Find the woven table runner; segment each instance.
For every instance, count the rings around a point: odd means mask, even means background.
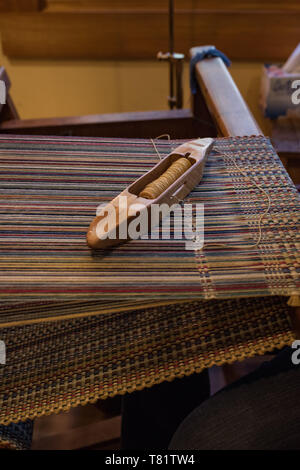
[[[99,203],[108,201],[158,161],[150,140],[55,138],[0,136],[0,339],[6,344],[6,365],[0,365],[0,425],[69,409],[73,406],[136,390],[202,370],[215,364],[229,363],[291,344],[294,338],[289,318],[290,308],[285,297],[299,292],[299,224],[300,205],[297,192],[267,139],[263,137],[218,139],[209,157],[203,180],[186,200],[205,203],[205,241],[250,246],[258,236],[257,217],[268,203],[250,180],[254,180],[268,191],[271,201],[270,212],[262,222],[262,243],[255,249],[205,249],[200,252],[185,251],[183,240],[137,240],[105,253],[93,253],[86,247],[85,233]],[[244,165],[251,178],[241,175],[231,163],[219,153],[222,149],[233,153],[239,165]],[[157,146],[161,155],[165,157],[179,142],[159,142]]]

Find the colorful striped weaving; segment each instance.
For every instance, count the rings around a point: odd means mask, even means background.
[[[258,235],[257,219],[266,204],[259,190],[216,150],[229,152],[256,182],[266,188],[271,198],[271,210],[262,223],[262,242],[256,249],[207,248],[197,253],[184,250],[184,241],[148,240],[132,241],[109,252],[92,253],[86,246],[85,233],[99,203],[108,201],[157,162],[157,157],[150,141],[140,140],[0,136],[0,340],[5,341],[7,364],[0,366],[0,426],[59,411],[102,398],[129,392],[199,371],[206,367],[242,359],[291,344],[293,337],[286,297],[299,292],[300,203],[296,190],[267,139],[260,137],[218,139],[209,157],[203,180],[186,200],[205,203],[206,242],[251,245]],[[161,156],[167,155],[178,142],[157,142]]]
[[[83,315],[82,301],[98,300],[96,313],[109,313],[134,308],[194,299],[216,299],[274,295],[291,295],[300,290],[300,219],[300,204],[298,195],[279,159],[265,137],[218,139],[214,149],[229,151],[252,178],[269,192],[271,199],[271,211],[262,222],[262,242],[257,249],[246,249],[258,237],[257,219],[267,202],[258,189],[233,166],[232,162],[213,150],[209,156],[203,180],[187,199],[187,202],[202,202],[205,206],[205,241],[245,245],[245,249],[206,249],[197,253],[185,250],[184,241],[168,240],[137,240],[123,245],[111,251],[92,253],[86,245],[85,233],[99,203],[108,201],[157,162],[157,157],[150,140],[24,137],[0,136],[0,270],[0,324],[4,325],[11,321],[24,322],[63,317],[70,310],[64,309],[64,302],[80,302],[74,309],[74,316]],[[178,143],[159,142],[158,147],[162,156],[167,155]]]
[[[55,413],[102,398],[135,391],[168,380],[198,372],[204,368],[243,359],[291,344],[294,338],[288,318],[289,309],[283,297],[267,297],[259,299],[217,300],[196,302],[118,313],[5,328],[0,329],[0,336],[7,346],[7,365],[0,367],[0,425],[48,414]]]

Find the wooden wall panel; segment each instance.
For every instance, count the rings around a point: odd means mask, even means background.
[[[12,58],[71,59],[102,59],[106,60],[143,59],[153,59],[159,50],[168,50],[168,24],[167,3],[156,0],[144,1],[131,0],[123,1],[118,0],[88,1],[65,0],[63,1],[49,0],[46,8],[40,12],[30,13],[9,13],[0,15],[0,26],[4,53]],[[227,3],[220,0],[177,0],[175,20],[175,46],[178,52],[188,53],[189,47],[206,44],[214,44],[226,53],[232,60],[280,61],[286,58],[298,43],[300,38],[300,3],[293,0],[284,2],[265,0],[260,2],[233,0]]]
[[[273,11],[291,11],[300,10],[299,0],[217,0],[174,0],[174,4],[176,11],[209,11],[213,12],[220,11],[258,11],[262,10]],[[48,0],[47,5],[48,9],[54,11],[105,11],[112,10],[127,11],[132,10],[149,11],[153,10],[166,12],[168,8],[168,0]]]
[[[0,12],[32,12],[39,11],[46,7],[46,0],[0,0]]]

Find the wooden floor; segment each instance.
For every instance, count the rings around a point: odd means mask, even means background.
[[[120,398],[116,397],[115,399],[104,402],[98,402],[96,405],[90,404],[83,407],[77,407],[72,409],[68,412],[42,417],[35,420],[32,450],[73,450],[77,449],[90,450],[116,450],[120,449],[120,435],[121,427],[120,404]],[[272,356],[263,356],[254,358],[232,365],[220,367],[214,366],[210,370],[211,393],[214,394],[227,384],[239,378],[255,369],[265,360],[269,360]]]

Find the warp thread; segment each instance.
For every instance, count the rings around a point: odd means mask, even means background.
[[[205,248],[220,248],[243,249],[256,248],[260,244],[262,237],[262,220],[269,212],[271,204],[271,200],[269,195],[267,191],[258,184],[257,184],[255,180],[248,175],[246,173],[236,162],[235,158],[227,152],[215,149],[216,152],[229,159],[233,164],[236,169],[243,175],[245,179],[249,181],[265,195],[267,200],[267,206],[265,210],[259,215],[258,220],[258,237],[255,243],[248,245],[233,245],[225,243],[204,243],[203,247],[198,251],[202,251],[204,247]],[[153,139],[150,140],[156,152],[160,159],[162,158],[159,153]],[[156,138],[157,139],[167,136],[169,141],[171,137],[167,134],[165,134]],[[177,200],[175,201],[179,203],[183,202],[174,196],[172,197]],[[197,234],[195,238],[196,241]]]
[[[262,220],[269,212],[271,204],[271,199],[267,191],[259,185],[258,185],[254,179],[247,175],[245,171],[237,165],[235,158],[227,152],[222,151],[218,149],[215,149],[216,152],[229,159],[233,164],[236,169],[249,181],[256,187],[266,196],[267,200],[267,206],[265,210],[259,215],[258,222],[258,230],[259,234],[257,240],[254,244],[250,245],[233,245],[218,243],[205,243],[201,249],[196,251],[201,251],[205,248],[209,247],[239,249],[243,249],[256,248],[260,243],[262,239]],[[289,297],[287,304],[291,307],[300,307],[300,294],[296,293]],[[153,139],[150,139],[156,152],[161,160],[161,157],[155,144]],[[159,136],[156,138],[167,136],[170,142],[170,135],[166,134],[166,135]],[[174,196],[178,203],[182,203],[183,202]],[[195,230],[195,224],[193,221],[193,227]],[[197,234],[195,238],[196,240]]]

